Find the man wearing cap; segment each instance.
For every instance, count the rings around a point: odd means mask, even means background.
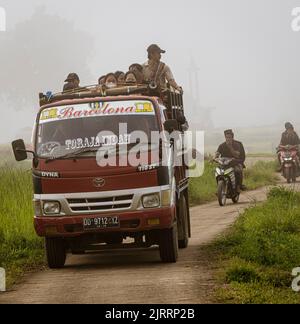
[[[144,78],[146,82],[155,82],[161,90],[167,89],[167,82],[174,88],[182,93],[182,88],[176,83],[175,79],[171,70],[165,63],[161,62],[161,54],[166,53],[166,51],[162,50],[158,45],[152,44],[147,48],[148,54],[148,60],[143,66],[143,72]]]
[[[288,121],[285,125],[285,127],[286,131],[282,134],[280,145],[281,146],[285,146],[289,145],[292,146],[298,146],[298,156],[300,159],[300,140],[298,135],[294,129],[294,126],[289,122]],[[278,159],[280,167],[278,168],[278,172],[282,171],[281,161],[280,148],[279,146],[278,151]]]
[[[80,88],[80,81],[79,76],[75,73],[70,73],[65,81],[67,83],[64,86],[63,90],[64,92]]]
[[[226,141],[222,144],[219,147],[216,154],[216,158],[221,157],[219,156],[226,158],[234,158],[236,161],[235,170],[237,181],[238,187],[238,191],[247,189],[244,187],[243,182],[243,170],[245,166],[246,155],[244,147],[242,143],[234,139],[234,133],[231,129],[224,132]]]

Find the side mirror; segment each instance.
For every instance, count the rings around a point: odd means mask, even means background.
[[[12,141],[12,146],[15,158],[18,162],[26,160],[28,157],[24,141],[22,140],[17,140],[13,142]]]
[[[178,125],[178,121],[176,120],[170,119],[172,120],[168,120],[164,123],[164,127],[167,132],[172,133],[173,131],[177,131],[179,130]]]

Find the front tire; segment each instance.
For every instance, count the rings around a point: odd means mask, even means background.
[[[233,203],[236,204],[238,203],[240,198],[240,194],[238,194],[233,198],[232,199]]]
[[[292,174],[292,169],[290,168],[285,168],[284,171],[284,176],[287,181],[287,182],[289,185],[292,181],[292,177],[291,172]]]
[[[46,250],[46,254],[49,268],[52,269],[60,269],[64,267],[66,260],[66,248],[65,243],[63,239],[53,238],[46,238],[45,244]]]
[[[160,231],[160,243],[159,245],[160,255],[162,262],[167,263],[176,263],[178,258],[178,235],[177,224],[174,224],[173,228]]]
[[[218,197],[219,205],[222,207],[226,205],[227,195],[227,186],[225,181],[224,180],[220,180],[218,183]]]
[[[291,178],[293,183],[296,183],[297,181],[297,170],[295,166],[291,171]]]

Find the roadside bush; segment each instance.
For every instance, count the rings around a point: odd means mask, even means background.
[[[219,297],[228,302],[245,303],[275,303],[288,301],[292,303],[300,300],[299,296],[291,291],[292,278],[291,273],[293,268],[300,267],[300,193],[283,188],[272,188],[268,195],[268,202],[246,210],[244,214],[240,217],[228,233],[219,238],[214,245],[215,252],[225,253],[224,271],[222,282],[229,284],[219,292]],[[252,289],[258,289],[261,294],[256,294]]]

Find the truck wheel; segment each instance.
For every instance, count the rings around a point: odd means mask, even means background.
[[[218,183],[218,197],[219,205],[222,207],[226,205],[227,196],[227,192],[226,183],[224,180],[220,180]]]
[[[179,239],[178,243],[180,249],[184,249],[188,247],[189,239],[189,233],[188,214],[188,208],[185,196],[183,194],[179,202],[178,222],[178,231]]]
[[[160,242],[159,247],[160,251],[160,255],[162,262],[167,263],[176,263],[176,262],[178,258],[178,235],[177,224],[175,224],[172,229],[161,230],[160,233]]]
[[[46,238],[46,253],[47,257],[48,265],[50,269],[59,269],[64,267],[66,259],[66,250],[65,243],[63,239],[51,238]]]

